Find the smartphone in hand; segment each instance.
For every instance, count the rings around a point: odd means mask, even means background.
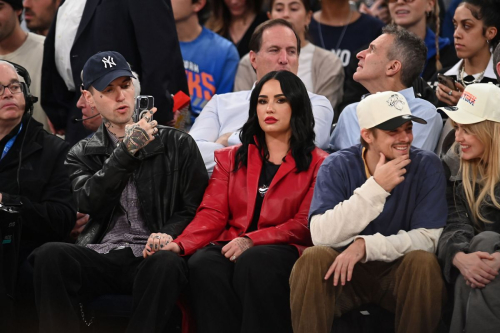
[[[455,84],[455,80],[452,77],[448,76],[438,73],[437,79],[438,77],[438,82],[455,91],[459,91],[458,90]]]

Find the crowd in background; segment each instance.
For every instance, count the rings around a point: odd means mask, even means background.
[[[78,330],[79,323],[64,319],[75,315],[72,305],[79,304],[85,324],[84,310],[76,295],[84,289],[87,297],[109,293],[133,293],[134,311],[128,329],[161,331],[167,320],[149,308],[169,315],[183,289],[190,289],[195,321],[202,332],[329,331],[335,318],[369,302],[395,313],[396,332],[473,331],[495,332],[500,328],[498,299],[500,259],[499,219],[500,145],[499,86],[500,50],[500,2],[491,0],[195,0],[0,0],[0,61],[0,96],[0,204],[23,205],[22,219],[26,220],[19,256],[18,307],[25,319],[14,309],[14,325],[36,332],[39,318],[41,331]],[[103,270],[108,274],[97,292],[83,282],[81,290],[72,283],[81,279],[72,273],[96,261],[100,266],[87,280],[98,281]],[[9,127],[1,109],[23,94],[20,121]],[[155,105],[142,116],[132,116],[137,95],[153,95]],[[132,272],[113,290],[122,268],[105,271],[116,261]],[[152,284],[163,284],[157,300]],[[268,298],[273,300],[256,306],[256,301]],[[350,283],[352,274],[365,276]],[[36,171],[23,181],[26,170]],[[167,261],[175,273],[163,269]],[[419,311],[410,311],[409,299]],[[469,314],[470,303],[479,310]],[[114,107],[108,97],[117,95]],[[18,151],[18,161],[8,151]],[[100,260],[111,253],[112,261]]]

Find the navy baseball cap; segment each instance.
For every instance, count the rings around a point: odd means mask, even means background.
[[[83,86],[86,91],[92,85],[97,91],[103,91],[111,82],[117,78],[125,76],[135,78],[128,64],[125,59],[120,53],[113,51],[105,51],[103,52],[99,52],[88,59],[83,68]]]

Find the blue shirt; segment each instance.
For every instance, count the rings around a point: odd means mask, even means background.
[[[189,88],[191,98],[192,116],[192,123],[214,94],[224,94],[233,90],[234,80],[239,61],[239,56],[235,46],[230,41],[203,27],[199,36],[194,40],[190,42],[180,42],[180,46]]]
[[[387,198],[382,211],[359,235],[372,235],[378,233],[387,236],[397,234],[399,230],[409,231],[420,228],[431,229],[444,227],[447,218],[446,187],[446,180],[443,167],[438,157],[433,153],[412,147],[410,151],[411,162],[406,168],[405,179],[392,190],[391,195]],[[322,214],[351,197],[356,189],[362,186],[367,180],[361,145],[357,145],[332,154],[324,161],[318,172],[314,193],[310,208],[309,219],[314,215]]]
[[[426,125],[417,123],[413,123],[413,140],[412,145],[425,150],[434,151],[440,136],[443,124],[441,117],[433,104],[425,100],[415,97],[413,88],[411,87],[398,92],[404,96],[408,103],[412,114],[427,121]],[[333,151],[347,148],[360,143],[360,128],[357,116],[356,109],[359,102],[348,105],[342,112],[336,126],[331,136],[329,148]]]

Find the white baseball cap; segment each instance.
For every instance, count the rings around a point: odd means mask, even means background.
[[[408,121],[412,121],[423,124],[428,124],[425,120],[412,115],[405,97],[401,93],[390,91],[385,91],[370,95],[361,101],[357,107],[357,114],[360,128],[370,129],[375,127],[384,130],[394,130]]]
[[[488,120],[496,122],[500,122],[500,88],[491,82],[489,83],[480,83],[468,85],[463,92],[461,97],[456,106],[451,106],[438,108],[443,111],[455,122],[461,124],[473,124]]]

